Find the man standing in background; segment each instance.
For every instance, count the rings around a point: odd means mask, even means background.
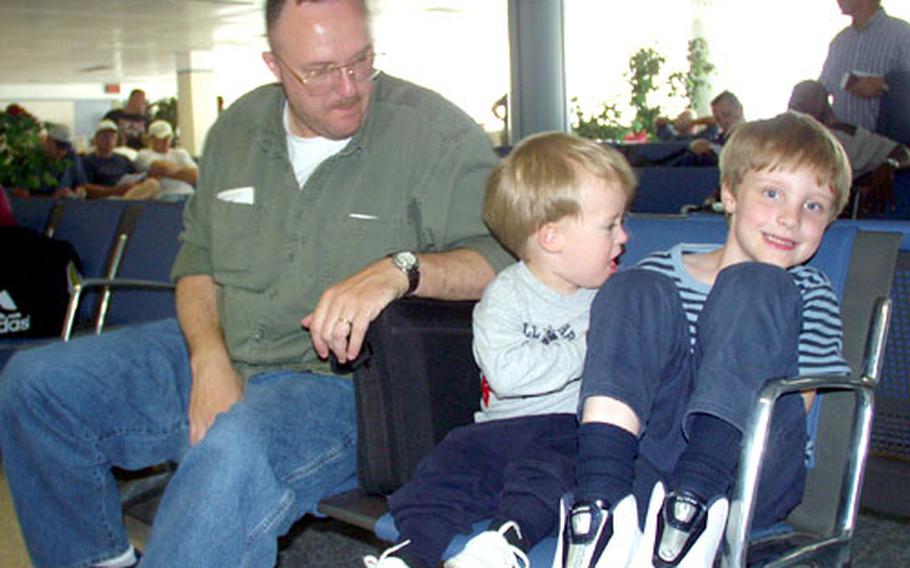
[[[882,96],[889,90],[888,76],[893,73],[910,72],[910,24],[900,19],[888,16],[881,6],[881,0],[837,0],[843,14],[852,17],[852,24],[841,31],[832,41],[819,80],[833,96],[833,109],[839,120],[875,132],[877,128]]]
[[[118,127],[121,138],[120,143],[138,151],[144,147],[144,138],[150,122],[147,113],[146,93],[140,89],[133,89],[130,94],[126,104],[122,109],[111,110],[102,118],[114,121]]]

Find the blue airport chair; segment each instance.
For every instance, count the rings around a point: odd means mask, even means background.
[[[629,210],[635,213],[664,214],[680,214],[686,206],[700,205],[720,186],[719,169],[712,167],[643,167],[634,170],[639,179],[639,185]]]
[[[660,164],[667,160],[671,160],[687,151],[690,145],[690,141],[660,141],[658,142],[613,144],[612,146],[626,156],[627,160],[634,166],[644,166]]]
[[[26,198],[11,196],[10,201],[13,211],[14,217],[18,226],[29,229],[39,233],[44,233],[50,219],[52,210],[56,202],[54,199],[45,197],[32,197]]]
[[[906,491],[910,478],[910,221],[868,220],[837,221],[855,226],[865,231],[896,232],[902,235],[891,294],[893,312],[884,360],[881,379],[876,391],[876,406],[871,437],[870,453],[864,483],[862,506],[882,513],[910,517],[910,495]]]
[[[118,254],[117,249],[125,240],[121,228],[121,219],[132,202],[117,200],[101,200],[97,201],[64,201],[62,214],[53,233],[53,238],[69,242],[76,250],[80,258],[79,276],[83,278],[94,278],[108,276],[112,268],[110,260]],[[78,312],[68,315],[68,319],[74,319],[76,323],[91,320],[94,301],[84,301],[79,307]],[[87,299],[94,300],[99,296],[93,295]]]
[[[94,332],[99,335],[107,324],[118,325],[175,317],[173,285],[170,281],[170,270],[179,249],[179,235],[182,229],[183,203],[148,202],[142,208],[132,227],[125,230],[122,246],[118,247],[107,274],[100,277],[79,279],[74,285],[68,312],[75,313],[80,309],[80,303],[87,293],[100,293],[99,307],[94,322]],[[63,333],[64,339],[68,339],[72,331],[73,323],[72,318],[68,318]]]
[[[901,70],[890,73],[884,77],[889,89],[882,94],[879,116],[875,131],[905,145],[910,145],[910,108],[907,103],[910,98],[910,71]]]

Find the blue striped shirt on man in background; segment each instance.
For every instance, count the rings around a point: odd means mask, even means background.
[[[853,23],[838,33],[832,41],[819,80],[833,96],[833,106],[835,114],[841,121],[875,131],[880,108],[880,96],[864,97],[855,95],[846,89],[848,80],[852,77],[883,77],[887,82],[887,75],[896,72],[910,72],[910,24],[903,20],[889,16],[880,7],[864,25],[857,25],[856,15]]]

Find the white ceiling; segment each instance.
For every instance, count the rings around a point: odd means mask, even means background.
[[[176,53],[230,46],[260,48],[264,43],[263,0],[0,0],[0,84],[50,83],[137,83],[176,72]],[[458,12],[461,8],[459,0],[371,0],[371,9],[378,15],[384,8],[420,12]]]

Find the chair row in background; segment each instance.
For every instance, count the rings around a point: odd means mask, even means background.
[[[720,183],[719,171],[717,167],[672,165],[673,158],[688,149],[688,142],[655,142],[651,143],[614,145],[631,163],[640,183],[629,210],[635,213],[678,214],[701,207],[706,199],[717,193]],[[910,220],[910,171],[898,171],[895,175],[893,188],[894,200],[892,206],[880,212],[863,214],[864,218],[896,220]],[[860,205],[855,198],[850,205],[846,216],[855,217]],[[510,148],[502,147],[496,150],[501,155],[507,154]]]
[[[73,332],[82,333],[92,329],[98,334],[104,325],[123,325],[175,316],[175,310],[169,272],[179,247],[178,237],[182,227],[182,204],[173,203],[108,200],[91,201],[59,200],[40,198],[11,198],[13,213],[19,227],[30,229],[53,239],[67,242],[74,248],[79,260],[79,272],[70,275],[70,303],[60,336],[67,340]],[[0,369],[15,350],[39,344],[50,339],[0,339]]]

